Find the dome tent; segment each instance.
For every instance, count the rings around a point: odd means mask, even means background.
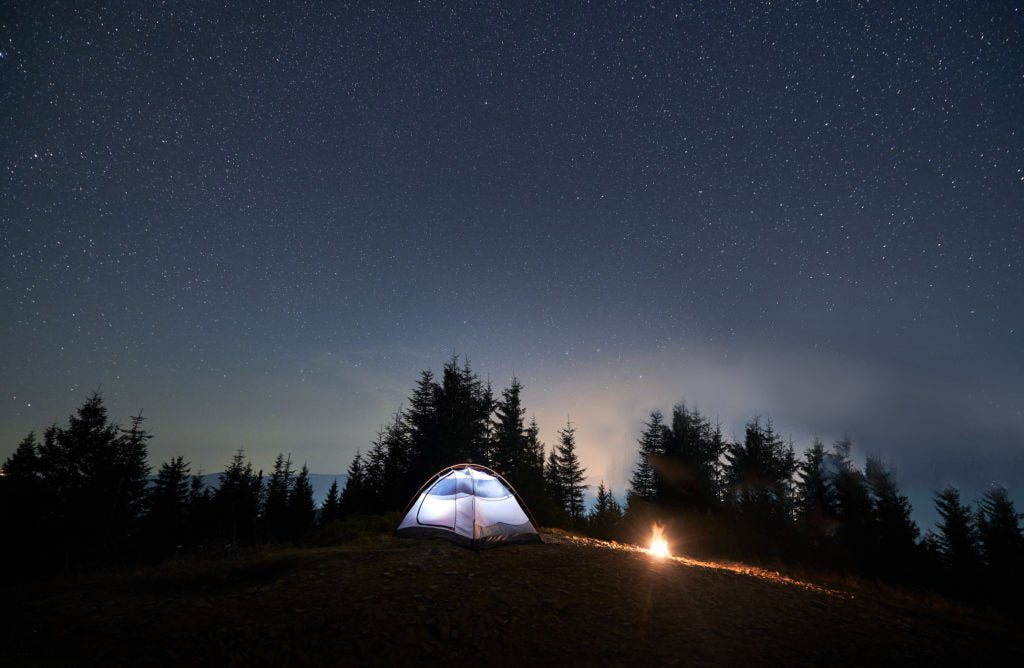
[[[541,542],[536,525],[521,499],[504,478],[489,468],[475,464],[463,463],[446,468],[431,477],[414,496],[396,532],[401,537],[444,538],[468,547],[480,548],[509,543]]]

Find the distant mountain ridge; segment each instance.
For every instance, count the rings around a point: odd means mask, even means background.
[[[309,478],[313,491],[313,496],[315,504],[319,507],[323,502],[332,483],[336,480],[339,488],[339,493],[343,489],[347,480],[347,474],[320,474],[310,473]],[[219,484],[219,477],[221,473],[213,473],[203,474],[199,476],[204,486],[212,490],[216,489]],[[269,476],[264,475],[263,479],[264,485],[269,480]]]

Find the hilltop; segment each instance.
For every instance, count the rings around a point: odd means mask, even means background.
[[[657,560],[637,548],[545,533],[543,545],[517,546],[475,552],[441,541],[400,540],[390,536],[362,539],[337,548],[256,550],[218,559],[180,559],[144,569],[61,578],[43,583],[6,585],[1,662],[29,665],[42,663],[267,665],[292,664],[530,664],[539,662],[670,665],[845,665],[902,662],[957,664],[1024,661],[1024,629],[1003,618],[963,608],[933,596],[873,587],[805,580],[735,564],[717,564],[680,558]]]

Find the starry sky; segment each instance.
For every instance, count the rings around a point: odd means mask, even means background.
[[[264,468],[283,449],[318,473],[340,472],[406,398],[420,371],[462,354],[500,390],[516,374],[547,443],[571,416],[592,484],[604,479],[621,495],[635,459],[635,439],[648,412],[682,400],[720,421],[727,437],[741,438],[744,421],[764,415],[802,451],[816,435],[829,442],[849,433],[858,453],[886,457],[920,506],[930,491],[952,481],[970,498],[995,481],[1024,490],[1024,10],[1011,2],[656,2],[53,3],[34,0],[0,8],[0,386],[0,456],[7,456],[26,432],[62,420],[97,386],[119,420],[144,408],[155,463],[181,453],[199,469],[216,472],[239,446]]]

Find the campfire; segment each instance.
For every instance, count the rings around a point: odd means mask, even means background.
[[[651,555],[660,558],[668,557],[670,554],[668,543],[664,536],[663,531],[661,526],[655,524],[652,529],[652,537],[649,551]]]

